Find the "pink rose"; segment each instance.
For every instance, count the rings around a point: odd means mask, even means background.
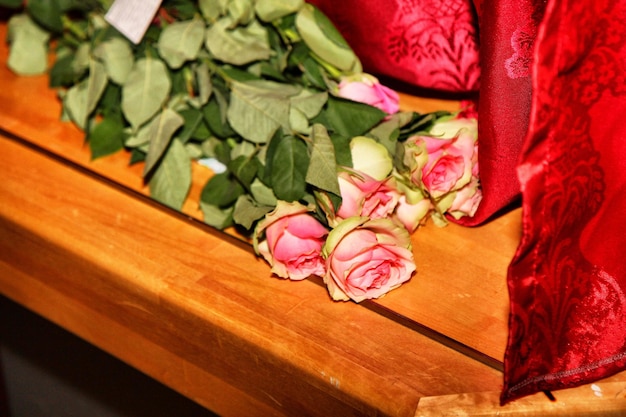
[[[271,265],[273,273],[280,277],[295,280],[301,280],[312,275],[324,276],[325,272],[325,262],[321,255],[321,249],[325,241],[328,230],[310,214],[308,208],[298,203],[290,203],[279,201],[276,209],[267,215],[258,225],[255,231],[254,240],[255,250]]]
[[[399,199],[400,195],[395,186],[393,177],[378,181],[364,173],[353,171],[342,171],[339,175],[339,185],[341,193],[342,202],[336,214],[336,218],[339,220],[354,216],[364,216],[372,218],[384,218],[389,216],[394,210]]]
[[[422,180],[429,193],[435,197],[440,196],[451,191],[457,190],[469,183],[477,158],[475,144],[475,139],[470,135],[461,134],[453,139],[443,139],[425,136],[423,139],[426,143],[426,148],[429,156],[429,160],[422,172]]]
[[[339,84],[338,89],[338,95],[343,98],[371,105],[380,109],[388,114],[393,114],[399,111],[399,97],[397,93],[391,89],[382,85],[376,78],[368,74],[359,74],[357,75],[343,78]]]
[[[432,204],[429,198],[424,198],[418,202],[413,204],[408,202],[406,196],[402,195],[399,200],[393,217],[406,228],[411,234],[415,231],[432,208]]]
[[[417,185],[423,185],[426,191],[434,198],[439,198],[450,192],[458,190],[468,184],[477,168],[477,146],[476,119],[453,119],[452,120],[436,123],[429,133],[433,136],[422,135],[409,138],[406,143],[407,157],[419,159],[420,163],[408,163],[412,171],[411,178]]]
[[[471,182],[456,192],[452,203],[449,209],[447,210],[454,218],[459,219],[464,216],[472,217],[475,214],[482,199],[482,191],[479,187],[479,183],[477,178],[473,177]]]
[[[327,272],[324,279],[331,297],[336,300],[353,300],[357,302],[367,299],[378,298],[410,279],[416,268],[414,262],[409,233],[406,229],[389,219],[377,219],[371,220],[365,217],[352,217],[343,221],[331,231],[322,250],[323,255],[326,259]]]
[[[446,222],[442,215],[446,213],[458,219],[463,216],[473,216],[482,198],[479,186],[479,178],[477,134],[477,119],[459,117],[453,118],[445,117],[436,122],[430,130],[428,135],[413,136],[405,142],[405,152],[404,163],[410,170],[409,179],[414,186],[430,197],[437,210],[434,217],[436,221]]]

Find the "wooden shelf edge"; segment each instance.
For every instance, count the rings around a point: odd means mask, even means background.
[[[541,393],[522,398],[502,406],[499,401],[500,392],[491,392],[471,393],[421,398],[419,403],[415,417],[468,416],[466,417],[496,415],[500,416],[517,417],[570,416],[582,417],[586,416],[611,417],[623,416],[626,409],[626,373],[622,373],[603,381],[552,393],[555,398],[551,399],[546,395]]]

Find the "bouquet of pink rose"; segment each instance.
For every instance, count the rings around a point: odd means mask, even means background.
[[[276,208],[259,222],[254,233],[255,250],[272,266],[272,272],[279,277],[299,280],[315,275],[323,277],[331,297],[336,300],[362,300],[380,297],[410,279],[416,270],[410,236],[429,216],[439,225],[446,225],[446,214],[457,218],[474,215],[482,196],[479,185],[477,155],[477,121],[475,117],[441,114],[429,121],[428,128],[398,143],[393,155],[375,137],[357,136],[350,139],[351,166],[338,166],[336,170],[341,200],[335,205],[326,193],[318,193],[316,203],[307,205],[297,202],[277,201]],[[363,79],[350,81],[358,86],[349,88],[350,99],[371,103],[392,113],[383,123],[393,123],[398,107],[394,93],[378,83],[372,76],[363,74]]]
[[[9,22],[9,40],[12,46],[8,64],[16,73],[31,74],[46,70],[48,48],[55,39],[56,58],[50,72],[50,87],[58,88],[66,117],[84,130],[94,158],[124,149],[132,151],[132,162],[145,162],[144,176],[153,198],[180,210],[191,185],[191,160],[210,166],[215,173],[204,187],[200,200],[205,222],[218,228],[233,227],[253,240],[257,253],[267,260],[276,276],[298,280],[314,275],[323,276],[333,300],[361,300],[378,297],[408,280],[416,270],[409,237],[428,216],[443,225],[447,217],[473,216],[481,197],[478,178],[476,117],[443,112],[426,114],[398,111],[398,95],[361,70],[360,61],[328,19],[319,10],[301,0],[259,0],[252,2],[224,0],[217,2],[186,0],[164,1],[141,41],[133,44],[106,19],[111,0],[70,1],[54,0],[0,0],[0,4],[19,9]]]

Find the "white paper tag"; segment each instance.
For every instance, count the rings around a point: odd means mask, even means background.
[[[163,0],[115,0],[105,15],[105,20],[108,22],[131,41],[136,44],[140,42],[157,12]]]

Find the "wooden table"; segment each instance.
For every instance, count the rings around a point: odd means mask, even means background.
[[[211,172],[194,165],[194,188],[181,214],[150,201],[141,178],[141,165],[129,166],[125,152],[91,162],[82,134],[73,125],[59,121],[60,104],[44,77],[18,78],[6,69],[7,48],[3,43],[0,54],[0,258],[0,293],[63,327],[204,406],[224,416],[325,416],[370,415],[409,416],[443,415],[461,410],[468,415],[545,415],[549,413],[584,413],[593,409],[626,410],[624,394],[626,374],[599,382],[603,397],[589,386],[555,393],[556,403],[539,394],[500,408],[501,362],[506,344],[508,309],[506,270],[520,237],[520,213],[518,208],[482,227],[470,229],[451,225],[441,230],[430,224],[413,236],[418,274],[407,284],[375,302],[332,302],[319,281],[290,282],[272,277],[268,265],[255,257],[249,244],[203,225],[197,202],[202,184]],[[403,97],[403,106],[426,111],[455,103]],[[0,38],[5,39],[5,25],[1,25]]]

